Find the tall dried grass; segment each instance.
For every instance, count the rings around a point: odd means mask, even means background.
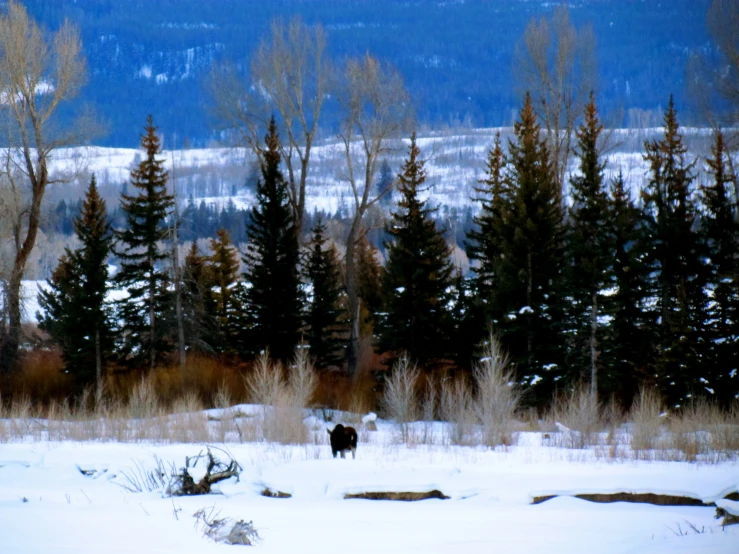
[[[663,408],[658,390],[652,388],[642,388],[632,405],[629,415],[629,419],[631,423],[631,447],[638,456],[645,451],[651,450],[655,448],[662,431],[662,418]]]
[[[499,340],[491,333],[485,346],[484,355],[478,364],[473,368],[473,376],[476,392],[473,405],[477,421],[481,428],[481,443],[487,446],[494,447],[501,444],[507,446],[514,444],[514,437],[513,428],[514,416],[520,401],[520,395],[515,387],[513,371],[508,368],[508,360],[502,349]]]
[[[476,417],[473,396],[468,382],[462,376],[455,379],[448,378],[442,381],[440,409],[441,418],[448,423],[444,428],[444,442],[448,445],[474,445],[480,443],[475,431]]]
[[[419,411],[419,401],[416,391],[417,384],[420,374],[418,367],[404,354],[393,365],[390,375],[386,380],[384,392],[381,402],[383,413],[390,419],[395,420],[397,433],[396,441],[407,444],[416,440],[411,434],[413,428],[412,423],[418,419]]]
[[[304,444],[310,441],[311,432],[304,422],[304,410],[309,406],[317,385],[317,379],[306,348],[298,348],[294,359],[287,369],[287,376],[283,376],[285,369],[278,363],[270,362],[268,352],[264,352],[257,360],[253,370],[245,379],[246,387],[250,394],[251,401],[262,406],[261,421],[261,432],[263,440],[285,444]]]
[[[576,449],[582,449],[599,444],[598,434],[604,429],[602,410],[595,395],[593,395],[588,386],[578,386],[556,397],[551,412],[551,416],[554,421],[560,424],[560,432],[554,434],[554,445],[562,447]]]

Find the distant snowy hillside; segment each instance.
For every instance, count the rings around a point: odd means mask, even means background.
[[[443,133],[419,133],[418,144],[427,167],[429,190],[425,194],[433,204],[451,208],[478,207],[471,199],[474,195],[473,188],[483,176],[486,155],[497,132],[501,132],[505,145],[511,132],[511,128],[489,128]],[[210,148],[169,151],[164,151],[161,156],[165,161],[172,177],[176,179],[179,199],[183,204],[191,199],[221,206],[231,199],[238,208],[249,207],[253,200],[253,193],[246,184],[250,177],[255,178],[254,157],[242,149]],[[351,193],[345,174],[344,152],[337,142],[326,140],[313,149],[307,191],[307,206],[309,211],[318,210],[333,213],[340,209],[350,209]],[[130,169],[142,154],[136,149],[87,147],[55,151],[52,173],[75,173],[80,184],[84,184],[90,172],[94,172],[101,185],[121,186],[129,180]],[[662,129],[656,128],[645,130],[616,130],[609,132],[605,150],[607,179],[613,179],[620,171],[634,192],[641,189],[646,180],[648,167],[643,158],[643,141],[661,134]],[[705,156],[710,135],[709,130],[685,128],[684,132],[693,156]],[[385,159],[394,175],[399,171],[405,157],[408,139],[395,143]],[[577,171],[577,158],[570,158],[570,172]],[[696,169],[700,180],[703,170],[700,162]]]

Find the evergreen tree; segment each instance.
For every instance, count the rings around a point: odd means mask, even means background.
[[[347,338],[346,315],[342,303],[343,289],[341,271],[336,250],[332,243],[327,245],[328,240],[325,236],[326,228],[319,217],[312,231],[312,238],[308,245],[309,253],[305,270],[305,278],[312,286],[312,297],[308,304],[306,318],[306,339],[310,347],[310,353],[317,367],[322,368],[340,365],[343,359],[343,351]]]
[[[461,269],[457,268],[454,276],[452,288],[453,296],[451,307],[451,314],[453,329],[450,337],[451,349],[451,356],[455,363],[456,368],[463,370],[471,370],[480,353],[478,346],[482,343],[485,331],[490,331],[494,327],[486,318],[483,310],[485,306],[480,302],[473,279],[464,279]]]
[[[153,122],[153,118],[149,115],[141,141],[145,156],[131,172],[131,185],[139,195],[122,195],[121,205],[126,217],[127,227],[116,233],[118,241],[117,254],[121,261],[121,268],[115,279],[118,286],[127,290],[129,296],[119,303],[119,317],[122,322],[123,339],[122,354],[134,363],[146,362],[153,369],[161,355],[172,349],[172,294],[169,288],[170,279],[164,263],[169,257],[169,251],[161,245],[168,237],[170,230],[166,220],[170,216],[175,199],[166,191],[168,174],[164,168],[164,159],[156,159],[161,149]]]
[[[210,281],[213,287],[212,296],[215,303],[215,309],[218,325],[225,333],[228,324],[229,314],[233,313],[234,304],[233,291],[236,284],[239,272],[239,259],[237,249],[232,245],[229,234],[225,229],[221,229],[216,232],[218,237],[210,240],[210,245],[212,253],[208,260],[208,269]]]
[[[506,188],[505,171],[506,160],[501,144],[500,134],[497,132],[493,147],[489,150],[486,163],[486,178],[479,182],[480,186],[474,189],[479,196],[473,199],[481,204],[480,214],[472,219],[474,227],[467,233],[466,249],[470,262],[477,262],[472,268],[477,297],[483,304],[484,317],[480,339],[484,337],[486,327],[500,319],[501,315],[495,296],[496,284],[495,268],[501,253],[501,237],[503,230],[503,201],[508,192]]]
[[[722,134],[719,130],[715,136],[714,144],[711,150],[712,157],[706,160],[709,172],[713,178],[711,182],[701,187],[704,210],[702,233],[710,261],[706,285],[712,296],[708,314],[707,327],[708,363],[704,364],[701,376],[707,392],[714,395],[725,405],[731,402],[739,392],[739,284],[739,213],[736,196],[737,176],[733,170],[731,159]]]
[[[503,195],[502,212],[503,228],[499,236],[501,252],[494,269],[497,283],[496,295],[500,302],[502,317],[498,327],[521,382],[526,385],[537,385],[530,397],[534,403],[550,397],[555,381],[563,375],[563,340],[560,327],[563,316],[562,299],[560,293],[563,252],[562,211],[560,193],[551,165],[546,139],[542,137],[528,93],[518,120],[514,126],[515,140],[509,141],[508,154],[507,192]]]
[[[82,247],[74,251],[67,249],[52,277],[48,283],[49,289],[40,293],[39,302],[45,313],[40,322],[40,327],[46,330],[61,344],[66,371],[73,375],[78,384],[83,386],[95,380],[101,387],[104,363],[109,358],[113,345],[113,336],[111,310],[105,299],[109,289],[107,260],[111,250],[112,236],[104,201],[98,193],[95,176],[93,175],[78,217],[74,219],[73,226]]]
[[[249,245],[243,259],[247,267],[244,276],[247,286],[244,292],[245,331],[247,336],[245,353],[255,356],[261,349],[268,348],[274,358],[285,362],[292,358],[300,338],[302,302],[298,267],[299,259],[299,249],[293,213],[289,203],[286,183],[280,168],[280,143],[274,119],[270,123],[266,146],[262,153],[262,176],[257,187],[256,205],[252,212],[251,222],[248,228]]]
[[[621,174],[613,181],[609,201],[609,216],[612,241],[611,288],[614,293],[604,299],[604,310],[610,321],[606,342],[608,347],[602,353],[604,366],[608,368],[599,381],[599,388],[602,392],[614,395],[627,407],[641,386],[652,384],[650,374],[654,357],[652,348],[655,320],[647,307],[649,295],[646,230],[642,212],[632,201]]]
[[[404,352],[421,366],[429,368],[449,356],[449,339],[451,328],[451,319],[448,308],[453,268],[450,259],[450,249],[431,217],[432,212],[418,196],[425,181],[426,175],[414,134],[411,139],[409,154],[399,178],[398,190],[402,196],[397,211],[393,212],[387,231],[394,239],[387,245],[388,256],[383,284],[383,292],[386,303],[385,313],[379,325],[379,349],[383,352],[390,352],[397,356]]]
[[[220,330],[217,318],[217,307],[212,291],[213,279],[210,273],[206,257],[200,254],[197,244],[193,242],[185,258],[182,272],[183,292],[183,319],[185,326],[185,336],[186,346],[189,352],[208,353],[223,347],[223,337],[219,334]]]
[[[573,202],[566,231],[567,261],[566,275],[567,281],[567,296],[572,298],[568,307],[569,345],[568,366],[572,371],[572,379],[590,383],[591,393],[597,396],[598,388],[598,376],[603,367],[598,355],[603,346],[604,331],[599,323],[603,310],[603,292],[609,284],[612,259],[612,243],[610,232],[607,194],[604,181],[605,162],[601,160],[599,140],[603,128],[598,117],[593,93],[585,110],[585,120],[576,132],[577,144],[576,153],[579,158],[579,173],[570,179],[570,189]]]
[[[382,289],[382,283],[384,271],[378,259],[378,249],[373,246],[367,237],[366,233],[362,233],[356,244],[356,257],[358,268],[358,288],[361,312],[358,321],[362,323],[363,327],[360,331],[359,336],[372,336],[377,316],[383,309],[384,305]]]
[[[682,141],[673,100],[671,96],[664,119],[665,134],[662,140],[647,141],[645,159],[650,165],[650,180],[642,196],[648,217],[653,292],[656,302],[656,312],[658,327],[656,372],[662,393],[670,404],[682,405],[691,395],[704,390],[700,381],[703,362],[701,349],[703,345],[701,336],[706,304],[702,263],[703,254],[698,234],[694,228],[696,209],[691,198],[694,162],[689,163],[686,159],[687,150]]]

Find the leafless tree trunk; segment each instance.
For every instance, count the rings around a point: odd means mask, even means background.
[[[11,0],[0,20],[0,107],[6,120],[7,144],[5,156],[10,162],[3,177],[7,179],[22,178],[30,188],[30,205],[20,213],[20,223],[14,236],[15,248],[14,259],[7,281],[3,306],[7,313],[7,324],[0,339],[0,372],[7,372],[15,368],[21,332],[20,287],[25,268],[37,237],[43,196],[49,182],[48,161],[54,149],[81,141],[80,130],[74,128],[65,133],[51,135],[51,120],[60,104],[72,98],[78,91],[84,79],[86,68],[78,30],[66,21],[53,36],[46,36],[36,23],[28,17],[25,7],[15,1]]]
[[[568,8],[564,5],[555,9],[551,18],[532,19],[516,47],[514,57],[514,75],[521,92],[530,91],[539,120],[543,122],[547,132],[552,164],[561,191],[564,184],[572,143],[576,120],[583,112],[590,92],[595,89],[597,78],[597,66],[595,54],[596,40],[591,26],[575,28],[570,21]]]
[[[252,57],[251,68],[251,83],[246,87],[234,68],[228,66],[216,69],[212,74],[211,83],[216,116],[239,134],[239,142],[253,151],[257,157],[263,144],[263,136],[274,110],[278,111],[282,133],[286,140],[281,141],[281,155],[287,169],[290,202],[294,213],[297,234],[301,232],[305,208],[305,189],[309,168],[311,151],[318,132],[322,107],[331,87],[332,70],[325,54],[326,40],[323,29],[320,25],[309,27],[299,19],[293,19],[286,25],[278,19],[272,23],[270,35],[262,41]]]
[[[172,254],[173,258],[173,276],[175,288],[175,307],[177,323],[178,337],[178,349],[180,370],[184,371],[186,363],[186,355],[184,325],[182,303],[182,278],[179,257],[179,240],[178,235],[179,213],[175,168],[174,149],[172,152],[172,178],[174,205],[173,218],[173,250]]]
[[[598,360],[597,343],[597,335],[598,323],[597,319],[598,309],[598,293],[593,290],[592,297],[591,320],[590,347],[591,371],[590,387],[592,396],[597,400],[598,392],[597,358]]]
[[[381,155],[390,148],[390,141],[409,128],[412,120],[410,98],[400,75],[394,68],[382,64],[368,53],[362,59],[351,59],[347,62],[344,74],[344,81],[339,97],[344,114],[340,138],[343,145],[346,162],[347,179],[352,190],[354,211],[348,235],[345,261],[350,334],[347,350],[348,372],[353,375],[357,369],[359,341],[359,315],[360,311],[357,268],[355,251],[362,227],[362,219],[368,208],[379,200],[382,194],[373,190],[373,181]]]
[[[703,55],[693,56],[689,62],[687,73],[688,89],[702,116],[716,129],[736,127],[739,123],[739,31],[739,4],[734,0],[713,0],[706,15],[708,29],[720,56],[718,62]]]

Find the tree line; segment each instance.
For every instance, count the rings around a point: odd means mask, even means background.
[[[397,176],[398,201],[387,222],[386,263],[382,267],[364,234],[357,242],[360,336],[368,337],[389,368],[397,357],[405,354],[427,371],[468,371],[478,359],[490,330],[499,337],[531,405],[548,403],[558,389],[584,382],[598,396],[614,396],[627,405],[642,386],[655,386],[673,407],[704,396],[729,404],[739,392],[736,364],[739,335],[739,226],[737,176],[722,133],[716,132],[710,158],[689,160],[672,100],[664,115],[664,137],[644,143],[644,157],[650,164],[649,185],[634,199],[621,176],[608,183],[604,175],[603,130],[592,95],[575,136],[579,169],[569,180],[571,203],[564,200],[546,138],[527,94],[507,145],[498,137],[487,153],[485,178],[475,188],[479,209],[465,246],[473,268],[465,276],[453,265],[450,247],[433,218],[433,211],[420,197],[426,178],[422,154],[412,134],[406,159]],[[211,239],[211,254],[205,257],[193,243],[179,273],[172,265],[173,198],[168,192],[156,131],[150,119],[141,140],[147,156],[131,174],[131,185],[139,194],[121,198],[128,225],[112,231],[93,178],[74,227],[82,246],[66,253],[39,299],[44,312],[40,323],[62,346],[66,369],[86,384],[99,377],[109,361],[150,370],[177,350],[174,278],[181,279],[185,347],[188,353],[227,354],[250,360],[266,349],[276,359],[288,362],[297,348],[305,347],[319,368],[346,368],[346,348],[350,332],[344,267],[320,217],[313,225],[308,243],[301,245],[290,203],[276,124],[272,120],[263,145],[256,203],[247,220],[247,249],[239,253],[224,229]],[[113,277],[107,276],[107,258],[115,251],[122,265]],[[706,163],[710,180],[698,184],[693,173],[697,163]],[[112,302],[106,299],[113,288],[127,292],[127,297]],[[239,256],[247,270],[239,273]]]
[[[207,257],[194,246],[179,265],[179,219],[167,180],[152,119],[141,141],[147,156],[130,175],[135,194],[122,194],[123,225],[112,226],[92,182],[75,228],[84,247],[66,251],[41,302],[46,312],[42,324],[62,343],[66,360],[85,354],[86,374],[101,377],[105,361],[152,369],[172,352],[204,351],[249,358],[266,348],[282,360],[310,333],[309,349],[324,337],[334,341],[321,365],[340,364],[353,375],[368,341],[390,360],[405,351],[426,368],[470,368],[477,356],[480,340],[490,329],[500,336],[532,405],[546,401],[558,387],[586,380],[594,393],[616,394],[627,403],[638,384],[654,384],[675,405],[701,393],[729,398],[734,394],[736,181],[727,142],[718,131],[708,169],[722,189],[694,181],[695,160],[688,161],[672,99],[665,114],[665,137],[644,144],[652,179],[640,198],[632,200],[621,179],[604,184],[600,121],[593,96],[584,108],[589,30],[573,26],[564,7],[550,21],[532,20],[521,40],[521,62],[537,70],[526,72],[527,91],[509,142],[496,141],[487,156],[487,178],[477,187],[480,212],[467,238],[472,277],[455,272],[432,211],[417,195],[425,186],[424,160],[413,137],[406,162],[395,178],[389,179],[381,159],[394,140],[415,128],[409,94],[397,69],[369,54],[334,63],[328,56],[322,27],[276,21],[253,53],[246,80],[238,65],[213,67],[211,104],[225,135],[253,150],[261,165],[256,207],[244,219],[247,249],[239,253],[225,232],[217,231]],[[51,125],[56,108],[77,93],[85,71],[78,31],[66,22],[50,42],[21,5],[12,0],[0,21],[0,74],[6,77],[17,101],[5,103],[10,132],[1,206],[15,256],[3,275],[3,302],[0,323],[0,371],[16,370],[21,333],[20,282],[40,225],[42,198],[50,179],[47,160],[55,148],[81,140],[84,127],[74,126],[68,135]],[[306,222],[305,185],[325,102],[329,98],[339,106],[338,147],[345,158],[341,173],[350,190],[345,253],[339,266],[321,224],[314,225],[307,245],[300,244]],[[382,268],[368,239],[368,219],[396,185],[402,199],[385,228],[387,264]],[[581,168],[568,184],[564,168],[574,152]],[[716,34],[719,51],[731,65],[731,43]],[[121,262],[111,280],[105,261],[111,251]],[[127,296],[110,305],[106,300],[109,284]],[[324,315],[306,324],[319,299],[325,299]],[[732,105],[731,87],[716,85],[715,92]],[[737,6],[715,0],[717,8],[733,14]],[[87,217],[86,229],[97,229],[94,241],[79,228]],[[562,198],[566,184],[571,188],[572,206]],[[306,261],[314,255],[335,261]],[[314,281],[339,277],[326,286]],[[238,277],[239,256],[246,270]],[[585,122],[575,129],[578,112]],[[27,194],[18,185],[30,183]]]

